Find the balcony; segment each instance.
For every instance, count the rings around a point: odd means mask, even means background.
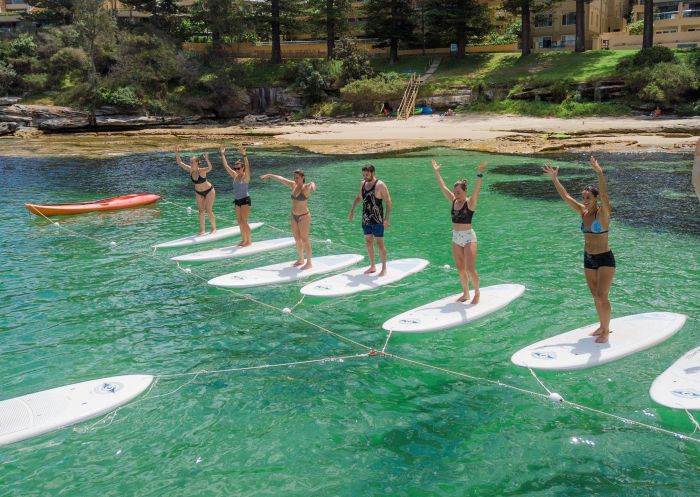
[[[655,13],[654,16],[654,20],[659,20],[676,19],[678,16],[678,11],[672,11],[670,12],[663,12]]]
[[[683,11],[683,16],[684,18],[693,17],[700,17],[700,9],[688,9]]]
[[[5,10],[10,11],[29,10],[29,5],[22,0],[5,0]]]

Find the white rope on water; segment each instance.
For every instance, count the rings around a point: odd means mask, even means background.
[[[557,401],[573,408],[611,418],[621,422],[668,435],[684,440],[700,443],[700,439],[678,433],[662,428],[637,421],[566,400],[549,390],[537,377],[531,369],[530,371],[549,395],[543,394],[497,380],[475,376],[441,367],[420,361],[385,352],[388,342],[392,335],[390,330],[383,347],[380,351],[335,332],[295,314],[270,304],[256,299],[249,295],[241,294],[230,289],[224,289],[235,295],[268,308],[287,314],[298,320],[323,331],[341,340],[364,348],[368,353],[336,358],[327,358],[274,365],[265,365],[209,371],[200,371],[193,373],[178,373],[158,376],[149,389],[145,397],[121,407],[110,413],[92,426],[102,423],[107,419],[111,425],[119,410],[125,407],[137,404],[148,399],[152,400],[173,394],[194,381],[200,374],[221,374],[229,372],[278,367],[324,362],[335,359],[381,356],[412,364],[458,377],[486,383],[536,397]],[[158,379],[175,378],[173,377],[192,376],[192,378],[171,392],[153,397],[148,397]],[[58,223],[53,224],[76,236],[80,236],[94,240],[99,243],[104,243],[102,240],[67,229]],[[193,273],[190,268],[181,268],[178,263],[177,267],[184,272],[201,280],[207,282],[206,278]],[[170,263],[154,255],[150,259],[172,266]],[[700,427],[690,413],[686,411],[696,428],[693,432],[697,431]],[[109,244],[116,245],[116,241]],[[303,298],[294,307],[303,301]],[[51,220],[42,214],[47,220]],[[280,229],[267,225],[275,229]]]
[[[474,376],[433,365],[420,361],[403,357],[389,353],[384,353],[385,357],[392,358],[412,364],[443,372],[453,376],[469,379],[473,381],[479,381],[538,397],[544,399],[555,401],[576,409],[597,414],[604,417],[608,417],[624,423],[651,430],[652,431],[668,435],[684,440],[700,443],[700,439],[687,435],[682,434],[663,428],[634,420],[621,416],[573,402],[564,399],[553,392],[547,395],[505,383],[499,380],[493,380],[486,378]],[[558,397],[551,397],[556,394]]]
[[[689,409],[684,409],[687,415],[691,422],[694,426],[693,434],[697,432],[700,428],[700,424],[698,422],[688,410]]]
[[[542,386],[544,390],[546,390],[549,395],[553,394],[552,393],[552,391],[548,389],[546,385],[542,382],[533,370],[528,366],[528,369],[537,382]]]

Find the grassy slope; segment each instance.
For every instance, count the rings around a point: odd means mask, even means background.
[[[603,79],[614,75],[616,66],[621,59],[633,55],[635,51],[589,51],[584,53],[564,52],[535,53],[522,57],[518,54],[508,53],[478,54],[467,54],[463,60],[447,59],[440,66],[430,85],[437,87],[468,85],[482,83],[494,84],[512,82],[540,82],[545,83],[566,80],[579,82]]]

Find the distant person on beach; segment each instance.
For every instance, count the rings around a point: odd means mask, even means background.
[[[549,162],[543,168],[546,175],[550,176],[561,198],[575,211],[581,215],[581,230],[584,235],[584,272],[589,289],[593,297],[599,318],[600,326],[590,334],[597,337],[595,343],[604,343],[608,341],[610,331],[611,307],[608,296],[614,275],[616,264],[614,256],[608,244],[608,232],[611,210],[607,190],[605,177],[602,169],[595,158],[591,155],[590,162],[598,177],[598,188],[588,185],[582,191],[583,203],[579,203],[569,195],[557,177],[559,168],[553,168]]]
[[[696,144],[694,163],[692,171],[692,183],[694,187],[697,196],[700,201],[700,138]]]
[[[389,102],[385,101],[382,106],[382,107],[381,111],[383,115],[387,117],[391,116],[392,112],[393,112],[393,108]]]
[[[373,165],[367,164],[362,167],[363,180],[360,189],[353,202],[349,215],[349,221],[353,221],[355,208],[361,201],[363,205],[362,216],[362,225],[367,251],[370,261],[370,266],[364,274],[376,273],[374,243],[376,242],[382,264],[382,269],[378,275],[380,277],[386,275],[387,253],[384,242],[384,230],[389,227],[389,220],[392,204],[388,189],[384,183],[375,177],[375,169]],[[384,210],[384,202],[386,202],[386,214]]]
[[[191,157],[189,165],[185,164],[180,157],[180,147],[178,146],[175,151],[175,160],[180,168],[189,173],[191,181],[194,183],[195,197],[199,214],[199,230],[198,235],[203,235],[205,232],[205,220],[204,215],[206,211],[211,227],[211,234],[216,233],[216,223],[213,211],[213,206],[215,198],[215,190],[213,186],[207,179],[206,175],[212,170],[212,165],[206,153],[203,157],[207,164],[207,168],[200,168],[200,160],[196,157]]]
[[[444,115],[448,117],[450,116],[454,116],[455,114],[454,110],[452,108],[448,108]]]
[[[299,169],[294,171],[293,175],[294,179],[290,180],[281,176],[273,174],[267,174],[260,176],[261,180],[273,179],[291,188],[291,194],[292,204],[290,220],[291,227],[296,245],[298,258],[293,266],[300,266],[300,269],[304,270],[312,267],[312,255],[310,237],[311,215],[307,205],[307,202],[312,192],[316,191],[316,186],[314,182],[306,183],[304,171]],[[304,252],[306,255],[306,261],[304,261]]]
[[[658,104],[655,110],[652,114],[652,117],[655,118],[660,118],[662,114],[662,111]]]
[[[432,165],[437,183],[446,199],[451,203],[452,235],[452,253],[464,294],[458,298],[457,302],[466,302],[470,298],[469,287],[470,279],[474,289],[474,295],[470,303],[477,304],[480,298],[479,278],[475,268],[475,261],[477,253],[477,238],[472,226],[472,218],[476,209],[484,172],[487,166],[487,162],[481,162],[477,167],[477,175],[471,196],[467,196],[467,179],[462,179],[454,183],[452,191],[447,187],[440,173],[441,165],[432,159]]]
[[[250,165],[245,148],[240,144],[239,149],[242,159],[237,159],[232,169],[229,165],[225,156],[226,147],[222,144],[220,147],[220,154],[223,165],[228,174],[233,178],[234,202],[234,208],[238,225],[241,231],[241,242],[238,246],[248,246],[252,244],[252,239],[251,230],[248,223],[248,219],[251,207],[251,199],[249,195],[248,188],[251,177]]]

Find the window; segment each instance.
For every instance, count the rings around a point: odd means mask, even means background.
[[[575,36],[573,35],[562,35],[560,41],[560,46],[565,47],[569,46],[573,46],[575,43]]]
[[[537,14],[535,17],[535,27],[551,27],[552,25],[552,15],[551,13],[549,14]]]
[[[552,46],[552,38],[549,36],[545,36],[547,37],[543,37],[539,38],[537,44],[539,48],[551,48]]]
[[[571,13],[563,14],[562,17],[562,24],[563,26],[570,25],[575,25],[576,21],[576,13],[574,12],[569,12]]]

